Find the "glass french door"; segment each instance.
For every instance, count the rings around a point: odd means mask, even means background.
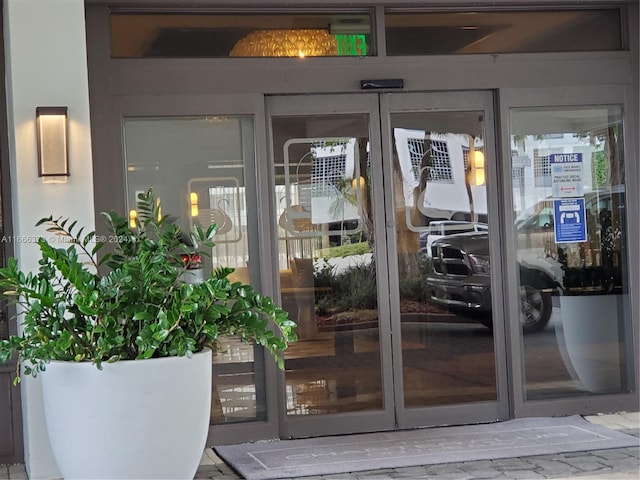
[[[489,214],[496,210],[495,151],[491,93],[472,93],[336,95],[273,97],[267,102],[274,174],[274,220],[278,234],[277,253],[281,302],[297,322],[300,340],[287,350],[281,428],[281,437],[309,436],[495,420],[508,416],[503,344],[493,340],[503,333],[501,316],[495,313],[491,289],[501,288],[498,275],[492,275],[489,266],[494,259],[493,271],[500,271],[497,221]]]

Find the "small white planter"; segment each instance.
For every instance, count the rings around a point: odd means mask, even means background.
[[[628,316],[626,295],[606,295],[576,296],[560,296],[562,322],[562,339],[559,345],[566,361],[568,360],[577,377],[587,391],[594,393],[617,392],[622,388],[622,365],[621,356],[624,347],[621,338],[624,323]]]
[[[103,370],[98,370],[94,364],[71,362],[51,362],[41,375],[46,421],[51,445],[60,470],[65,479],[193,479],[204,449],[208,432],[211,400],[211,350],[206,350],[190,358],[178,357],[104,363]]]

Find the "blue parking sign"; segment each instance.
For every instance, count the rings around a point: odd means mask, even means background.
[[[585,203],[584,198],[562,198],[560,199],[554,199],[554,214],[555,236],[555,243],[564,243],[583,242],[587,240],[585,209]]]

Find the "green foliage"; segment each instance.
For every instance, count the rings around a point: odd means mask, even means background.
[[[329,291],[333,286],[335,275],[335,267],[333,266],[327,261],[329,257],[324,257],[322,263],[314,269],[314,285],[316,289],[323,289]]]
[[[598,151],[593,153],[592,158],[593,170],[594,182],[596,187],[602,187],[608,184],[609,178],[609,162],[606,157],[605,153],[602,151]]]
[[[357,194],[356,190],[353,186],[351,178],[345,178],[341,177],[337,179],[335,186],[336,190],[334,194],[330,208],[330,212],[335,220],[344,220],[345,207],[348,205],[357,205]]]
[[[317,290],[316,295],[316,307],[319,314],[325,314],[338,311],[344,311],[364,309],[376,309],[378,300],[375,263],[363,263],[351,266],[339,272],[328,261],[326,256],[323,263],[314,270],[314,284]],[[428,303],[427,278],[433,271],[431,259],[421,254],[408,254],[400,257],[400,264],[401,268],[399,289],[401,298],[424,303]],[[411,271],[405,267],[409,265],[412,266]]]
[[[326,259],[330,258],[345,257],[362,254],[371,253],[371,246],[366,242],[361,242],[357,243],[353,243],[322,249],[317,252],[318,256]]]
[[[258,293],[249,285],[231,282],[228,277],[233,268],[217,268],[209,278],[198,284],[187,283],[183,278],[193,251],[182,241],[183,233],[179,226],[160,214],[160,206],[150,190],[138,197],[136,227],[130,228],[127,219],[114,212],[102,213],[110,234],[102,240],[93,232],[85,234],[67,219],[49,217],[39,221],[58,241],[50,242],[43,238],[37,240],[41,254],[38,273],[20,271],[16,259],[10,257],[5,268],[0,269],[0,288],[19,305],[18,313],[23,313],[23,333],[0,342],[0,361],[5,362],[15,354],[24,366],[24,374],[36,376],[50,360],[89,361],[100,367],[102,362],[173,356],[190,356],[208,346],[214,348],[219,336],[234,335],[245,341],[258,343],[272,353],[281,369],[284,364],[281,354],[295,338],[295,323],[288,318],[288,314],[269,298]],[[214,246],[213,239],[217,229],[215,224],[205,229],[196,226],[189,235],[197,255],[203,255]],[[93,259],[107,243],[114,243],[112,251],[102,255],[99,263]],[[15,382],[21,381],[18,369]]]
[[[316,299],[321,311],[327,311],[334,308],[340,311],[367,309],[374,309],[377,305],[377,293],[375,263],[371,262],[352,266],[337,274],[334,268],[327,264],[314,272],[314,283],[317,287],[329,287],[325,293],[318,294]]]
[[[624,277],[622,255],[623,250],[624,226],[623,218],[619,213],[624,211],[623,198],[618,195],[612,195],[611,204],[606,207],[605,196],[601,196],[596,212],[588,210],[586,219],[587,223],[588,241],[578,243],[577,258],[571,258],[570,246],[564,245],[557,245],[557,260],[562,270],[562,287],[564,295],[584,295],[620,293],[626,289],[626,282]],[[591,261],[587,262],[587,252],[591,249]],[[595,257],[593,252],[599,250],[599,256]]]
[[[431,258],[423,254],[405,254],[399,256],[399,266],[400,270],[399,281],[400,298],[411,300],[426,304],[430,302],[430,298],[426,286],[428,277],[433,271],[432,262]]]

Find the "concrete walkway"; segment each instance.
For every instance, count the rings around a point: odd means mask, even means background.
[[[375,480],[398,479],[461,480],[536,480],[543,479],[566,480],[579,478],[581,480],[638,480],[640,476],[640,461],[639,456],[640,446],[625,448],[503,459],[408,467],[309,477],[302,477],[306,480]],[[640,443],[640,414],[636,412],[589,416],[585,418],[591,422],[638,437]],[[210,449],[206,449],[195,478],[199,480],[207,479],[220,480],[236,480],[241,478]],[[0,466],[0,480],[28,480],[23,464],[11,466]]]

